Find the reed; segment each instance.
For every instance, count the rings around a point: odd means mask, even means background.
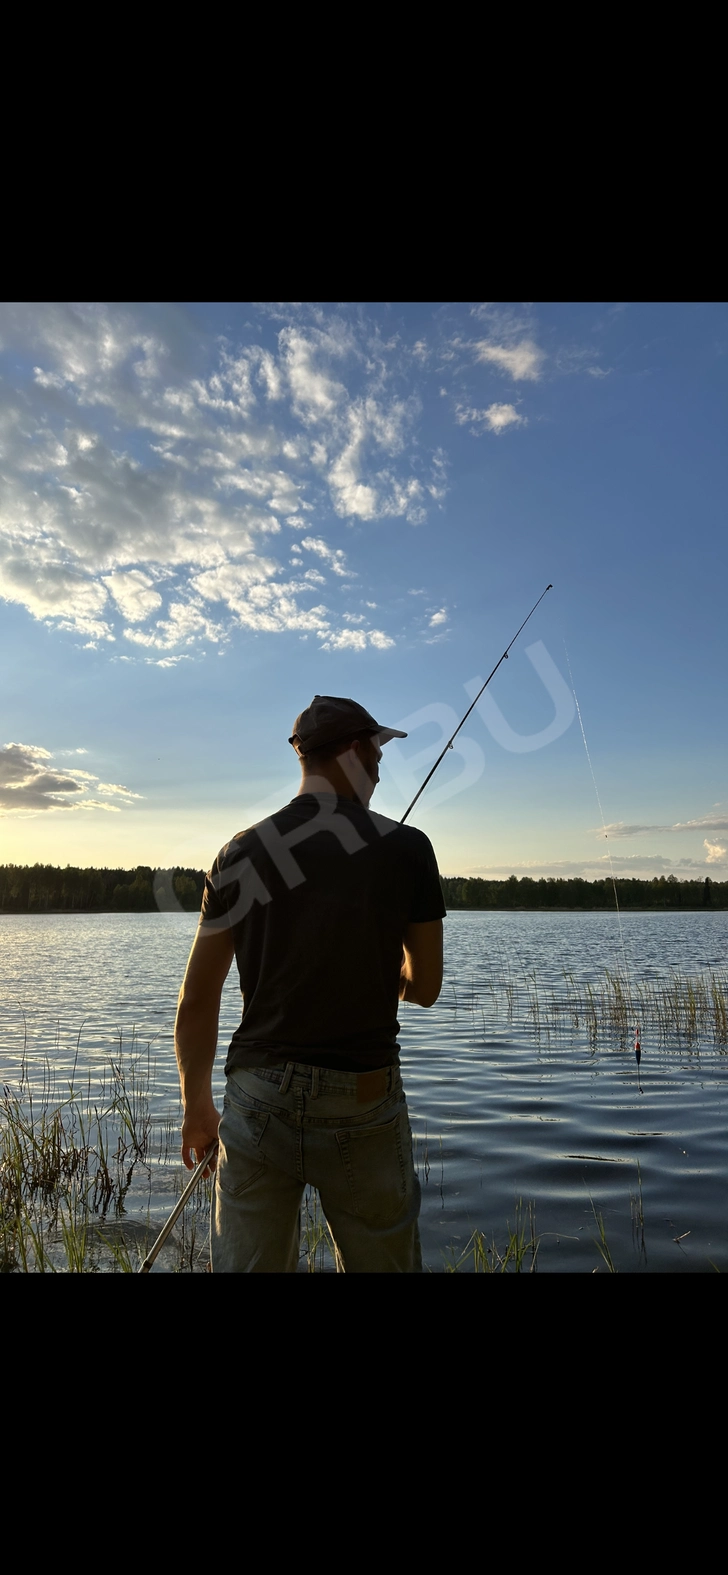
[[[594,1242],[609,1272],[613,1274],[617,1272],[608,1243],[602,1214],[597,1209],[590,1196],[590,1202],[600,1238]]]
[[[102,1255],[103,1235],[95,1225],[125,1215],[125,1201],[137,1168],[149,1169],[152,1126],[145,1083],[132,1039],[132,1054],[127,1054],[120,1040],[118,1053],[110,1058],[108,1073],[84,1090],[75,1087],[78,1054],[73,1066],[67,1097],[56,1098],[50,1068],[40,1090],[30,1086],[24,1050],[19,1085],[14,1089],[5,1085],[0,1100],[0,1272],[96,1272]],[[112,1266],[119,1256],[117,1251],[108,1255]]]
[[[645,1225],[641,1167],[638,1160],[637,1165],[637,1190],[634,1194],[630,1189],[630,1205],[633,1246],[638,1252],[641,1259],[646,1263],[647,1255],[645,1237]]]
[[[301,1220],[301,1255],[305,1262],[308,1273],[325,1272],[328,1267],[332,1267],[338,1273],[344,1272],[344,1264],[321,1206],[316,1189],[309,1187],[305,1192]]]
[[[488,1014],[530,1021],[537,1038],[582,1031],[592,1047],[616,1041],[624,1048],[637,1025],[661,1045],[697,1046],[711,1044],[722,1050],[728,1048],[728,972],[711,970],[685,976],[673,975],[661,979],[634,980],[616,970],[605,969],[601,979],[580,981],[564,969],[562,988],[545,985],[531,972],[516,976],[508,964],[490,970],[482,983],[480,997],[473,1001],[472,1016],[477,1011],[484,1028]]]
[[[498,1245],[494,1236],[488,1245],[484,1234],[478,1230],[474,1231],[462,1253],[456,1254],[451,1246],[446,1257],[446,1272],[509,1273],[536,1272],[539,1239],[536,1232],[535,1204],[531,1201],[525,1207],[520,1197],[516,1202],[514,1225],[506,1221],[505,1239]]]

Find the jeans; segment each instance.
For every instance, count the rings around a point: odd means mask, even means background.
[[[418,1225],[420,1186],[414,1171],[410,1123],[398,1067],[358,1074],[290,1062],[285,1068],[234,1069],[228,1077],[219,1137],[220,1142],[211,1225],[212,1272],[296,1272],[300,1250],[300,1211],[305,1185],[315,1186],[346,1272],[422,1272]]]

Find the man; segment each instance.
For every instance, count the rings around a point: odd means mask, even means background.
[[[442,919],[445,913],[434,852],[424,833],[374,814],[367,808],[378,779],[383,744],[402,732],[381,726],[359,703],[318,695],[296,720],[290,741],[300,760],[303,776],[297,797],[275,815],[231,839],[218,856],[206,881],[199,926],[180,994],[175,1039],[184,1107],[182,1154],[189,1169],[220,1133],[210,1250],[213,1272],[295,1272],[299,1256],[301,1202],[306,1184],[315,1186],[346,1272],[417,1272],[422,1268],[417,1227],[421,1195],[412,1160],[410,1125],[399,1071],[397,999],[430,1007],[439,996],[442,980]],[[226,1064],[227,1084],[222,1120],[212,1101],[211,1084],[221,991],[234,954],[244,1001],[243,1020],[233,1037]]]

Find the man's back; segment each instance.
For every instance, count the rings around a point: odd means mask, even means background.
[[[397,1010],[404,933],[408,925],[440,920],[445,912],[434,853],[425,834],[374,814],[349,798],[304,792],[266,821],[238,835],[219,853],[206,884],[202,921],[220,923],[226,914],[231,926],[244,1001],[244,1018],[232,1041],[226,1068],[284,1065],[289,1059],[357,1072],[397,1064]]]

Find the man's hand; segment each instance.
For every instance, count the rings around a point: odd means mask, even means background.
[[[221,1116],[210,1098],[191,1104],[186,1108],[182,1128],[182,1158],[187,1169],[193,1169],[217,1138]],[[202,1175],[208,1176],[216,1169],[217,1159],[215,1154]]]

